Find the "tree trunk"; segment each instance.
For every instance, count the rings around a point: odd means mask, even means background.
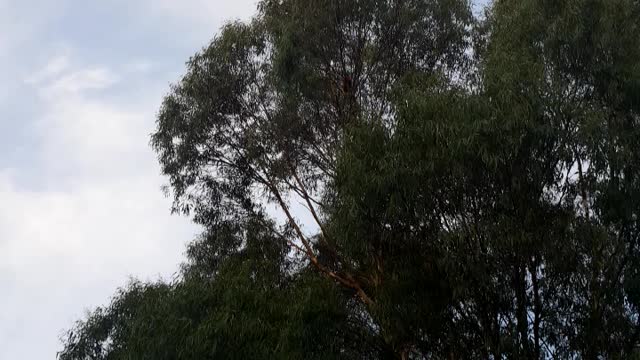
[[[514,283],[515,287],[517,310],[516,308],[517,320],[517,329],[519,334],[522,353],[526,358],[530,358],[531,356],[528,339],[528,323],[526,297],[526,270],[522,265],[518,264],[515,269],[515,279]]]
[[[533,326],[534,340],[534,354],[535,359],[541,359],[540,329],[542,317],[542,305],[540,295],[539,282],[537,270],[538,270],[539,263],[538,259],[534,256],[532,268],[530,270],[532,281],[534,301],[534,322]]]

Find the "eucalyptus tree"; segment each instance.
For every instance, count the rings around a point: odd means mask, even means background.
[[[321,274],[353,292],[362,311],[368,314],[385,339],[389,351],[405,356],[412,350],[414,338],[394,337],[382,322],[397,322],[396,315],[385,315],[379,319],[374,315],[396,305],[379,299],[384,254],[371,258],[371,251],[383,251],[379,245],[360,238],[357,247],[366,248],[366,252],[352,251],[352,242],[343,231],[332,226],[329,216],[341,202],[335,186],[340,177],[339,157],[345,143],[357,128],[378,128],[392,131],[397,122],[396,96],[392,92],[404,78],[418,74],[448,78],[464,72],[467,65],[466,50],[470,42],[469,29],[472,19],[469,6],[465,1],[300,1],[262,1],[257,17],[247,24],[229,24],[208,47],[189,61],[186,75],[165,99],[158,118],[158,128],[151,141],[169,178],[176,211],[194,214],[195,221],[213,229],[221,222],[264,217],[265,202],[273,204],[285,222],[269,227],[274,235],[285,240],[298,255]],[[292,209],[292,200],[302,201],[318,232],[306,232]]]

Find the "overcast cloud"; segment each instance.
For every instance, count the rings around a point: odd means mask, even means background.
[[[106,303],[117,287],[126,284],[130,276],[146,279],[169,278],[183,257],[184,245],[198,231],[187,219],[169,215],[170,200],[163,197],[160,187],[164,182],[148,142],[162,96],[183,71],[186,59],[209,41],[225,20],[249,17],[255,10],[255,0],[115,0],[98,2],[74,0],[0,0],[0,196],[0,359],[54,359],[62,332],[87,310]]]

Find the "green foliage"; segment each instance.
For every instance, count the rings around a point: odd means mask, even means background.
[[[65,350],[59,354],[59,359],[195,359],[218,358],[241,359],[294,359],[357,358],[366,356],[367,347],[352,349],[347,347],[367,340],[355,335],[360,330],[351,323],[357,320],[347,313],[348,303],[336,286],[307,271],[289,275],[275,259],[283,258],[282,247],[275,241],[258,232],[247,235],[247,246],[235,256],[225,261],[214,271],[207,270],[211,264],[210,257],[191,257],[183,269],[181,278],[173,283],[142,283],[134,281],[116,295],[108,307],[98,309],[69,333]],[[191,247],[211,246],[202,240]]]
[[[133,283],[119,292],[108,307],[98,309],[69,333],[59,359],[355,358],[538,359],[624,359],[636,357],[640,339],[640,4],[633,0],[496,0],[488,7],[484,19],[474,19],[466,0],[402,1],[356,0],[352,1],[263,0],[252,22],[231,24],[187,63],[187,73],[164,100],[152,140],[174,201],[174,211],[190,214],[205,232],[187,248],[188,259],[175,283]],[[303,226],[302,217],[315,221],[314,226]],[[293,209],[300,202],[309,212]]]

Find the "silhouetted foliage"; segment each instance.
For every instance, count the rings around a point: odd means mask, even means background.
[[[179,278],[171,283],[133,283],[118,292],[109,306],[98,309],[69,332],[59,359],[349,358],[379,359],[627,359],[635,357],[640,340],[640,3],[635,0],[495,0],[477,19],[466,0],[262,0],[252,22],[227,24],[211,44],[189,60],[186,75],[173,87],[162,103],[152,143],[169,184],[175,212],[189,214],[205,231],[189,247]]]

